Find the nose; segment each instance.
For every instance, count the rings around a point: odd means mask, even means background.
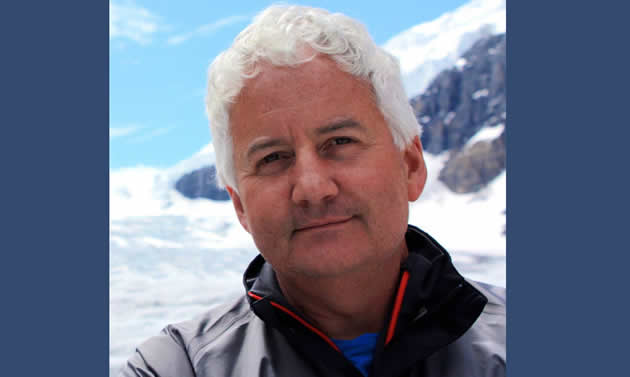
[[[316,153],[302,153],[301,155],[297,155],[292,169],[291,176],[292,185],[291,198],[294,203],[301,207],[310,207],[320,205],[335,198],[339,191],[338,185],[333,178],[333,171],[328,162]]]

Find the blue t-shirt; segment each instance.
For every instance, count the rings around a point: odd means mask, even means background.
[[[347,358],[366,376],[368,375],[368,370],[371,364],[378,336],[378,333],[365,333],[354,339],[346,340],[331,339],[338,347],[345,356]]]

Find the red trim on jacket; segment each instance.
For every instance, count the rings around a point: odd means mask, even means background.
[[[409,272],[405,270],[401,278],[395,301],[391,319],[386,337],[385,344],[386,345],[390,342],[393,337],[395,330],[399,314],[409,278]],[[287,308],[273,301],[269,300],[271,305],[281,310],[299,322],[307,328],[316,334],[329,344],[333,348],[337,351],[341,352],[335,343],[326,335],[321,331],[310,324]],[[263,299],[263,297],[257,295],[250,291],[246,293],[251,297],[257,300]]]
[[[307,322],[287,308],[273,301],[269,300],[271,305],[281,310],[296,320],[319,336],[338,352],[341,352],[335,343],[327,336],[322,332]],[[263,298],[251,292],[247,294],[257,300],[261,300]]]
[[[386,345],[390,342],[393,337],[395,330],[399,314],[401,308],[404,295],[407,285],[409,278],[409,272],[405,270],[402,275],[401,279],[397,293],[391,319],[386,337],[385,344]]]

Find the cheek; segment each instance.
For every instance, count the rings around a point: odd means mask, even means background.
[[[379,163],[363,169],[364,173],[361,178],[361,188],[358,193],[369,203],[374,216],[378,216],[379,219],[388,218],[395,223],[399,217],[407,221],[405,217],[408,212],[407,189],[405,172],[403,167],[395,159],[394,155],[391,161],[379,161]]]
[[[406,187],[406,180],[404,166],[403,167],[396,155],[386,155],[381,159],[369,162],[363,162],[361,167],[355,170],[354,178],[357,182],[361,182],[361,186],[367,191],[374,193],[377,192],[384,194],[395,192],[399,192]]]
[[[247,193],[243,196],[243,205],[253,237],[267,240],[275,234],[284,232],[286,222],[289,220],[287,202],[283,188],[278,185],[273,185],[266,182],[252,182],[248,186],[248,190],[243,191]]]

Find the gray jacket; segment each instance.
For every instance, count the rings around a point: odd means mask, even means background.
[[[244,276],[247,295],[227,304],[213,309],[195,319],[166,327],[161,334],[141,344],[122,370],[120,376],[187,377],[270,376],[364,376],[335,347],[325,335],[312,327],[283,297],[270,265],[259,255],[249,266]],[[409,256],[401,268],[401,289],[404,294],[399,306],[392,304],[391,314],[380,336],[369,376],[459,376],[476,377],[505,376],[506,357],[505,342],[505,289],[465,280],[456,271],[447,252],[432,237],[410,225],[406,237]],[[386,334],[391,326],[393,335],[388,339]]]

